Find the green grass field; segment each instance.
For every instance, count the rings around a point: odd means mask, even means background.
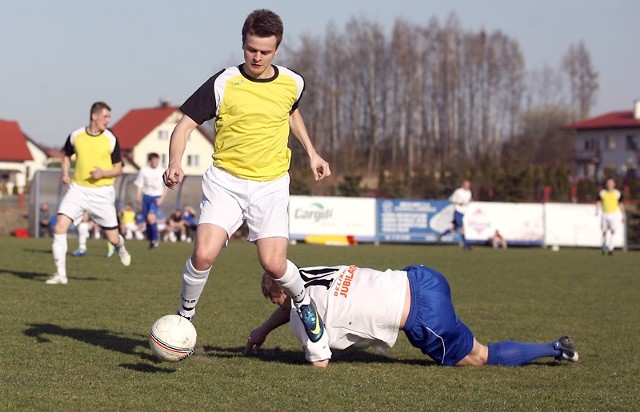
[[[248,332],[270,315],[275,306],[261,296],[259,286],[260,270],[253,245],[235,241],[223,252],[204,291],[194,323],[200,336],[195,355],[179,363],[159,363],[151,355],[146,336],[151,324],[162,315],[175,312],[179,299],[182,266],[191,251],[192,244],[162,244],[158,250],[147,251],[145,242],[128,242],[134,263],[124,269],[116,258],[106,259],[106,242],[90,240],[88,256],[81,258],[68,257],[69,285],[45,285],[44,280],[54,271],[49,239],[0,238],[0,378],[0,410],[519,410],[639,410],[640,363],[637,350],[640,319],[640,252],[630,252],[602,257],[597,249],[562,249],[558,254],[538,247],[498,251],[477,247],[469,254],[455,246],[359,245],[354,247],[290,246],[289,257],[301,266],[353,263],[376,268],[401,268],[411,263],[422,263],[442,271],[450,281],[457,312],[482,343],[504,340],[549,341],[568,333],[576,339],[581,359],[577,364],[541,362],[523,367],[447,368],[437,366],[400,336],[396,347],[384,354],[368,350],[336,352],[328,369],[315,369],[305,364],[303,352],[287,326],[272,333],[258,357],[241,356]],[[70,239],[70,251],[75,247],[75,239]]]

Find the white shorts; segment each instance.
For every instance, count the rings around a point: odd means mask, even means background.
[[[198,224],[213,224],[222,228],[226,231],[229,238],[241,225],[245,219],[249,229],[248,241],[254,241],[261,238],[278,237],[289,238],[289,217],[288,212],[290,179],[288,174],[271,181],[256,181],[240,178],[212,165],[203,175],[202,188],[203,193],[200,208],[200,216]]]
[[[86,187],[71,183],[60,205],[57,213],[67,215],[75,224],[80,222],[84,213],[88,212],[91,219],[100,226],[107,229],[118,228],[118,223],[117,214],[115,206],[115,191],[113,186],[91,187]]]
[[[621,222],[621,215],[618,211],[617,213],[603,213],[601,221],[601,230],[604,231],[610,230],[614,232],[618,230],[620,226]]]

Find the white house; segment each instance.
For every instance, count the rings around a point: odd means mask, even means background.
[[[29,138],[21,129],[17,121],[0,120],[0,142],[2,146],[0,153],[0,197],[3,194],[13,194],[14,188],[17,188],[17,193],[22,193],[26,185],[33,177],[38,170],[45,169],[48,159],[47,155],[43,149]]]
[[[159,154],[162,168],[167,167],[169,156],[169,144],[172,131],[182,116],[182,114],[177,107],[172,107],[166,104],[162,104],[157,107],[131,110],[116,123],[111,129],[117,137],[120,143],[120,147],[124,162],[124,173],[135,173],[147,163],[147,154],[154,152]],[[202,175],[212,162],[214,136],[203,127],[198,127],[190,134],[183,158],[183,169],[186,175]]]
[[[575,150],[576,177],[594,180],[601,180],[604,176],[605,169],[615,169],[619,176],[630,174],[640,177],[639,163],[640,157],[640,100],[636,100],[634,110],[614,112],[591,118],[566,126],[566,128],[576,131]]]

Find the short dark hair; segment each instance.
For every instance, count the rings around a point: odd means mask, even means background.
[[[155,158],[159,159],[160,155],[159,157],[158,153],[152,152],[150,153],[149,153],[147,157],[148,161],[150,161]]]
[[[281,18],[275,13],[266,9],[257,9],[248,15],[244,23],[242,30],[242,43],[244,47],[248,35],[254,35],[260,37],[266,37],[275,36],[277,41],[276,48],[278,48],[283,38],[283,24]]]
[[[104,102],[100,101],[92,104],[90,112],[90,115],[93,115],[94,113],[98,113],[104,109],[111,111],[111,108]]]

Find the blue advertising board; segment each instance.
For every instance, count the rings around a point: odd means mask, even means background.
[[[381,242],[416,243],[435,242],[438,234],[450,227],[453,215],[453,206],[448,200],[422,200],[400,199],[378,199],[376,206],[377,211],[376,232],[377,240]],[[457,241],[457,234],[448,236],[442,239],[447,242]]]

